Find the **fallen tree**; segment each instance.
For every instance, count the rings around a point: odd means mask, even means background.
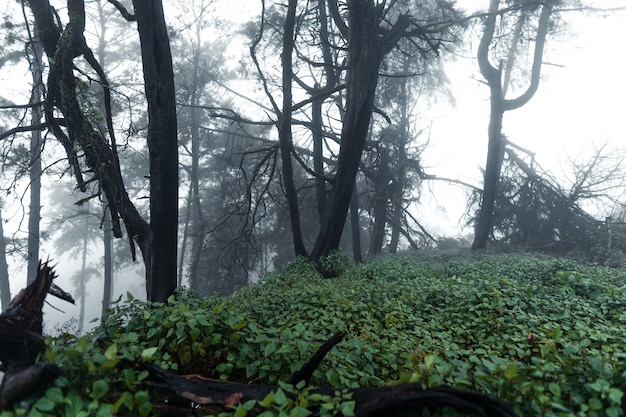
[[[44,339],[42,335],[43,325],[42,307],[48,292],[68,302],[74,303],[72,297],[53,284],[53,280],[56,276],[48,263],[39,265],[37,276],[34,282],[20,292],[12,301],[5,312],[0,315],[0,360],[4,374],[0,388],[0,411],[32,392],[44,387],[62,373],[57,366],[50,364],[35,364],[37,357],[45,351]]]
[[[350,411],[357,417],[366,417],[397,415],[422,409],[452,408],[464,415],[491,417],[511,417],[516,416],[511,406],[505,402],[480,393],[445,387],[422,389],[420,384],[403,384],[379,387],[341,389],[330,387],[307,387],[312,375],[329,351],[343,339],[344,334],[338,333],[328,339],[302,367],[292,375],[287,384],[276,385],[223,381],[206,378],[200,375],[179,375],[150,362],[123,360],[116,366],[134,368],[149,373],[143,384],[158,398],[163,398],[157,405],[163,415],[196,415],[199,409],[207,413],[217,413],[244,404],[250,405],[245,415],[252,416],[272,410],[266,399],[282,390],[285,399],[295,400],[300,392],[307,390],[308,394],[331,397],[336,396],[338,392],[350,403]],[[47,294],[51,293],[69,302],[73,302],[72,298],[53,284],[54,273],[48,263],[40,266],[36,280],[17,295],[5,313],[0,315],[0,357],[5,375],[0,388],[0,411],[11,406],[26,396],[41,391],[65,371],[54,364],[36,363],[37,357],[44,353],[45,347],[42,331],[42,307]],[[112,340],[100,339],[100,345],[106,350],[111,344]],[[320,407],[313,405],[309,411],[320,415]]]

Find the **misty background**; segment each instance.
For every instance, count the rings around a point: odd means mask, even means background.
[[[230,293],[294,258],[283,186],[272,150],[278,138],[271,102],[264,90],[261,73],[275,96],[280,99],[280,33],[283,10],[278,2],[266,2],[268,32],[256,48],[260,72],[250,57],[250,47],[258,35],[261,9],[260,1],[167,1],[166,13],[173,58],[177,92],[180,163],[179,220],[180,285],[198,289],[202,294]],[[392,251],[436,248],[443,241],[451,248],[471,245],[476,204],[471,205],[473,188],[481,188],[487,151],[487,126],[489,122],[489,90],[478,68],[476,53],[483,27],[480,17],[466,22],[440,52],[423,60],[401,60],[402,54],[387,62],[384,73],[403,75],[382,77],[379,100],[357,184],[360,194],[359,222],[363,252],[373,254]],[[61,323],[83,331],[98,323],[103,305],[103,231],[108,229],[103,202],[94,183],[86,193],[78,191],[63,148],[46,130],[39,130],[41,172],[33,174],[32,131],[18,127],[31,125],[33,96],[34,57],[28,51],[27,23],[32,24],[28,9],[12,1],[3,12],[0,89],[2,149],[2,226],[12,297],[26,285],[27,277],[30,202],[34,176],[40,178],[39,255],[57,265],[58,285],[75,295],[76,307],[52,299],[45,309],[48,333]],[[626,60],[621,43],[626,38],[625,11],[595,11],[607,2],[586,2],[586,9],[575,3],[559,17],[547,39],[539,88],[529,103],[504,115],[503,132],[509,141],[533,154],[533,168],[567,191],[596,156],[603,173],[612,172],[580,205],[593,219],[623,221],[623,160],[626,122],[623,116]],[[131,199],[147,216],[148,195],[147,120],[136,31],[105,1],[86,2],[90,25],[86,39],[106,71],[113,87],[113,111],[120,162]],[[126,236],[112,240],[113,301],[127,292],[145,299],[145,278],[141,262],[132,262]],[[315,184],[309,172],[298,166],[296,172],[306,243],[311,244],[316,229]],[[404,212],[394,227],[391,191],[396,181],[376,182],[383,157],[397,158],[404,149],[404,182],[399,198]],[[336,157],[341,112],[331,103],[324,103],[325,157]],[[304,162],[310,162],[313,145],[308,108],[304,106],[294,133],[294,143]],[[522,41],[512,85],[523,87],[532,55],[533,33],[526,33]],[[81,100],[97,109],[102,107],[102,90],[91,73],[85,71],[79,82]],[[371,244],[380,193],[387,196],[389,218],[380,247]],[[456,5],[470,15],[487,9],[489,1],[459,1]],[[308,81],[321,81],[319,74],[303,65],[298,71]],[[310,94],[294,82],[294,103],[307,99]],[[342,248],[351,256],[350,227],[346,226]],[[102,114],[94,111],[91,122],[105,130]],[[62,2],[53,2],[63,20],[67,12]],[[384,148],[400,136],[407,142]],[[301,10],[304,34],[308,15]],[[332,162],[325,161],[324,170],[332,172]],[[431,13],[425,5],[414,13]],[[320,59],[311,45],[311,58]],[[435,10],[440,2],[427,2]]]

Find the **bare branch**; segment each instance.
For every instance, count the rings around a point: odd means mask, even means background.
[[[108,0],[120,13],[123,17],[125,19],[130,22],[135,21],[136,21],[136,16],[130,13],[119,1],[115,0]]]

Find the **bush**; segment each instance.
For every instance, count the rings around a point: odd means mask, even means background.
[[[49,351],[42,360],[60,365],[65,373],[39,397],[32,396],[1,417],[16,415],[52,416],[97,415],[153,415],[160,398],[142,384],[146,376],[133,365],[139,358],[182,373],[198,373],[212,378],[275,384],[286,380],[336,331],[346,332],[346,338],[330,352],[312,378],[312,384],[339,387],[375,386],[384,384],[414,382],[425,388],[445,385],[484,392],[511,402],[521,416],[621,416],[625,369],[624,348],[626,344],[625,271],[604,267],[590,267],[557,258],[519,254],[448,253],[433,252],[409,256],[383,256],[363,265],[348,265],[339,254],[330,263],[344,269],[339,279],[322,279],[311,263],[301,258],[280,272],[268,275],[257,285],[242,290],[229,297],[201,298],[193,292],[182,291],[165,304],[140,302],[130,296],[123,302],[119,299],[103,327],[87,337],[77,339],[70,335],[48,339]],[[275,415],[308,405],[324,403],[324,409],[350,413],[351,401],[339,390],[334,398],[309,398],[304,390],[295,402],[284,401],[278,392],[266,402]],[[243,415],[255,404],[246,404],[226,415]],[[296,389],[282,384],[281,391]]]

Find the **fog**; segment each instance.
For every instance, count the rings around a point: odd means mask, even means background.
[[[532,100],[521,108],[504,114],[503,132],[511,142],[534,153],[538,164],[555,178],[566,183],[571,180],[571,163],[581,163],[606,141],[616,152],[624,150],[626,123],[623,100],[626,95],[626,62],[622,42],[626,37],[626,11],[606,13],[570,13],[567,18],[568,27],[547,42],[540,86]],[[443,94],[419,110],[419,125],[413,128],[426,130],[417,140],[424,148],[419,158],[427,174],[450,178],[481,188],[487,149],[487,126],[489,122],[489,91],[478,69],[475,57],[481,26],[477,24],[463,47],[443,57],[443,71],[449,82],[445,87],[453,101],[448,101]],[[247,117],[273,121],[266,109],[271,107],[252,71],[248,50],[249,41],[234,29],[256,15],[258,9],[239,5],[231,19],[214,28],[208,20],[199,39],[210,58],[212,46],[219,45],[228,64],[223,73],[241,71],[220,85],[208,83],[203,98],[213,106],[231,105]],[[81,268],[81,258],[75,250],[62,252],[57,249],[63,224],[51,221],[49,212],[55,204],[52,195],[62,193],[75,201],[85,197],[75,191],[72,176],[68,172],[62,149],[49,134],[43,152],[48,169],[43,186],[41,259],[51,259],[59,278],[57,284],[76,297],[74,276]],[[463,216],[467,207],[467,190],[459,186],[435,181],[422,183],[418,201],[408,209],[433,236],[460,236],[473,232]],[[13,296],[26,282],[25,239],[27,231],[29,181],[24,177],[14,180],[11,158],[4,159],[6,185],[3,199],[4,233],[10,248],[8,255],[11,290]],[[146,122],[144,104],[138,104],[115,121],[125,142],[120,145],[121,164],[138,171],[130,181],[134,201],[147,205],[146,166],[144,131]],[[130,293],[137,298],[146,299],[142,260],[131,264],[125,236],[114,244],[119,248],[114,252],[122,265],[114,270],[113,301]],[[30,94],[29,67],[24,60],[10,64],[0,78],[3,102],[26,103]],[[182,49],[173,51],[181,69],[188,60],[184,47],[195,42],[190,28],[195,22],[190,10],[176,9],[167,11],[166,20],[172,21],[172,41]],[[215,212],[210,200],[221,195],[211,186],[220,182],[227,184],[227,175],[237,171],[237,165],[215,168],[219,162],[213,149],[205,149],[204,171],[216,170],[207,174],[204,198],[207,218]],[[47,332],[53,333],[64,325],[75,331],[73,320],[79,316],[79,300],[75,306],[50,297],[44,309]],[[182,180],[179,192],[179,251],[182,246],[188,183],[190,135],[180,130]],[[97,274],[86,283],[85,331],[97,325],[102,307],[102,277]],[[249,275],[273,269],[272,261],[281,251],[268,245],[251,263],[255,269]],[[116,99],[121,109],[134,96],[141,96],[143,86],[130,84],[118,88]],[[237,262],[212,268],[210,255],[220,241],[212,230],[212,240],[204,249],[207,259],[206,273],[224,273]],[[89,243],[88,265],[102,270],[102,239],[95,239]],[[281,63],[277,55],[263,56],[266,71],[274,76]],[[616,208],[597,204],[588,210],[599,219],[615,213]],[[235,122],[212,126],[210,141],[217,144],[219,129],[234,129]],[[187,73],[177,73],[180,99],[187,94]],[[0,125],[3,132],[22,121],[18,111]],[[225,10],[234,7],[217,1],[211,10],[219,17],[230,16]],[[275,141],[278,133],[249,127],[252,134]],[[122,61],[111,73],[133,72],[132,64]],[[471,11],[484,6],[485,1],[463,2]],[[184,263],[183,285],[189,285],[189,263]],[[241,244],[231,251],[241,258],[247,246]],[[308,138],[296,137],[296,145],[309,146]],[[249,149],[245,143],[235,153],[242,156]],[[328,153],[336,152],[337,144],[327,144]],[[118,79],[136,81],[132,75],[124,74]],[[255,225],[262,230],[264,219],[255,219]],[[276,227],[279,240],[286,231]],[[268,215],[271,221],[289,223],[283,218],[277,220]],[[15,16],[21,12],[17,9],[8,12]],[[94,220],[92,227],[99,227],[99,220]],[[228,191],[220,190],[228,201]],[[179,114],[188,110],[180,105]],[[294,93],[307,97],[303,90]],[[192,225],[188,238],[194,237]],[[329,111],[328,120],[336,116]]]

